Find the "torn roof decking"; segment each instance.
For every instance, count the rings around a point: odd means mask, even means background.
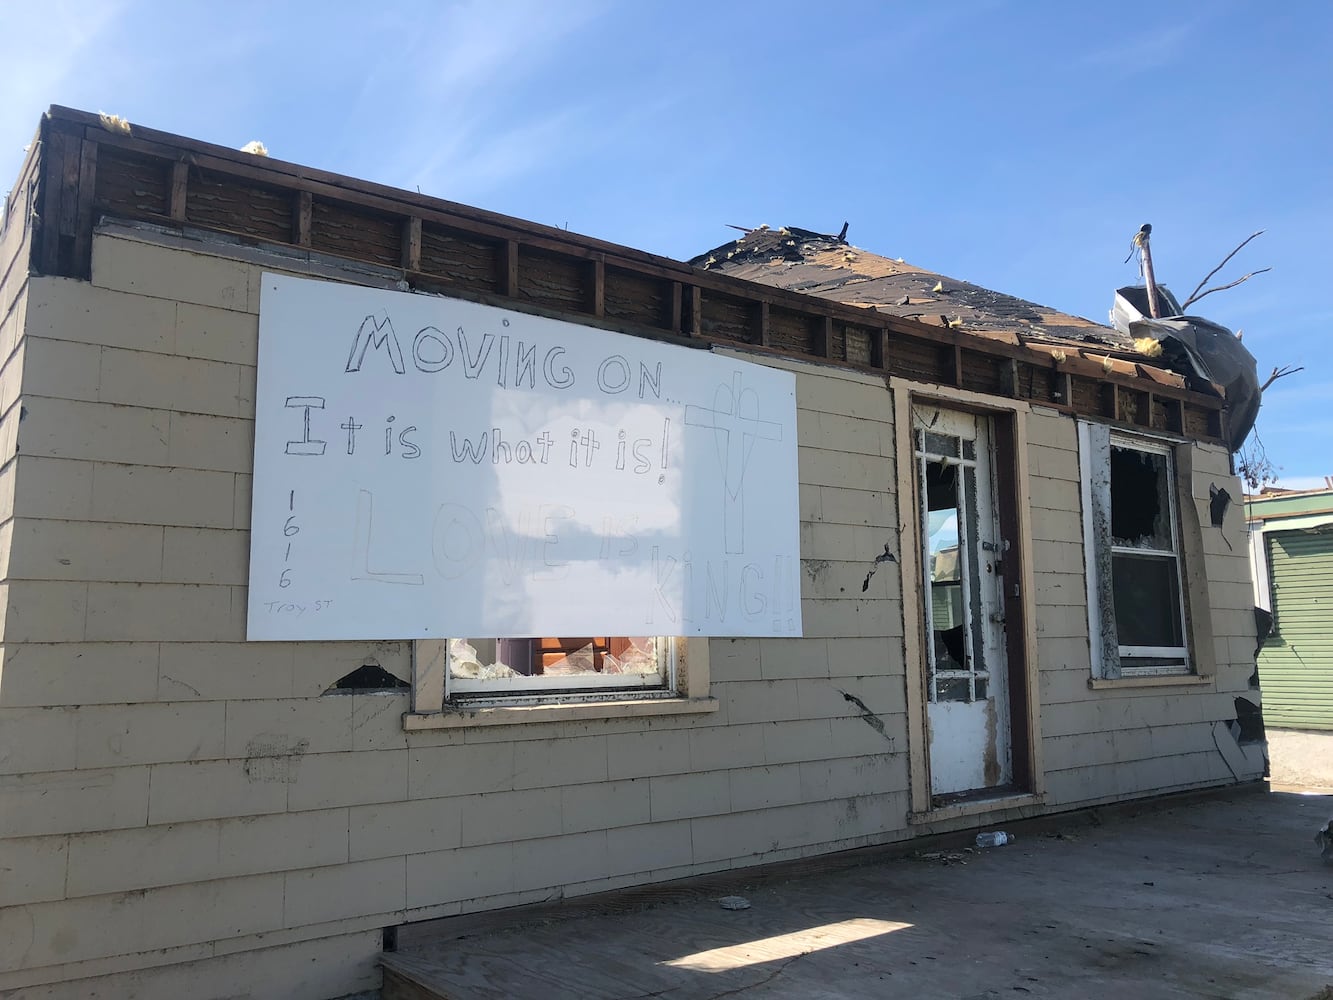
[[[798,229],[761,227],[690,261],[707,270],[872,309],[900,318],[935,324],[972,336],[1030,348],[1048,357],[1051,348],[1072,352],[1125,375],[1147,378],[1161,385],[1183,387],[1188,383],[1181,374],[1152,363],[1131,338],[1112,327],[921,268],[904,260],[887,258],[850,245],[840,236],[825,235]]]
[[[39,131],[42,180],[32,252],[33,272],[87,278],[93,231],[101,221],[135,221],[217,244],[240,243],[298,260],[349,260],[420,290],[462,297],[642,336],[749,348],[986,393],[1030,400],[1075,413],[1216,442],[1222,437],[1222,400],[1208,386],[1189,386],[1173,374],[1129,358],[1122,344],[1082,344],[1078,351],[967,324],[955,330],[927,316],[903,317],[831,285],[787,288],[709,269],[454,203],[131,125],[129,134],[104,128],[97,115],[53,106]],[[1116,332],[1066,316],[1100,334]],[[1021,301],[977,288],[977,293],[1013,302]],[[863,253],[840,245],[830,254]],[[942,310],[955,317],[959,309],[946,302]]]

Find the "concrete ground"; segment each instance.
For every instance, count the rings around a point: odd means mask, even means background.
[[[1267,733],[1269,748],[1271,779],[1274,787],[1323,791],[1333,794],[1333,731],[1323,732],[1269,729]]]
[[[748,898],[751,908],[733,911],[719,906],[717,887],[622,906],[575,907],[525,922],[523,911],[460,939],[453,922],[403,928],[400,951],[385,963],[423,985],[423,992],[391,992],[388,977],[384,996],[479,998],[699,998],[962,998],[968,1000],[1051,998],[1313,998],[1333,984],[1333,866],[1322,864],[1313,833],[1333,815],[1333,796],[1261,791],[1210,799],[1180,800],[1152,811],[1087,813],[1044,823],[1006,847],[970,852],[961,837],[909,856],[863,855],[857,865],[802,874],[783,869],[723,887]]]

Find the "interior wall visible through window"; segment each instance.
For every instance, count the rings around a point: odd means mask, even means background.
[[[1089,588],[1089,622],[1095,674],[1102,677],[1188,672],[1190,663],[1185,624],[1185,606],[1173,447],[1169,443],[1115,434],[1102,424],[1080,423],[1080,459],[1083,481],[1085,540]]]
[[[675,689],[675,638],[660,636],[593,636],[589,637],[481,638],[455,638],[448,640],[448,689],[451,696],[527,696],[578,693],[669,694]]]

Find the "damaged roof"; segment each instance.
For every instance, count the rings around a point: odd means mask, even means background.
[[[919,267],[900,258],[895,260],[847,244],[845,234],[829,235],[792,227],[772,229],[765,226],[744,231],[741,237],[691,259],[693,266],[785,289],[806,293],[979,337],[1051,352],[1051,348],[1088,357],[1124,374],[1137,375],[1162,384],[1185,385],[1184,378],[1151,361],[1161,349],[1139,350],[1133,338],[1111,327]]]
[[[1038,401],[1074,414],[1221,443],[1227,416],[1225,400],[1204,369],[1131,351],[1132,330],[1117,331],[850,248],[844,238],[799,230],[754,233],[690,264],[484,210],[130,124],[113,128],[100,115],[52,106],[11,193],[7,217],[31,219],[27,237],[31,273],[88,280],[96,235],[126,226],[148,239],[187,240],[201,252],[356,269],[366,279],[416,291],[486,302],[623,333],[705,347],[736,346],[970,391]],[[910,283],[900,295],[873,294],[876,279],[893,277]]]

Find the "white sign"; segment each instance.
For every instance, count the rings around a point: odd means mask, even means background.
[[[793,374],[709,353],[462,301],[264,274],[261,300],[248,625],[251,640],[394,639],[455,636],[640,635],[799,636],[800,632],[796,414]]]

